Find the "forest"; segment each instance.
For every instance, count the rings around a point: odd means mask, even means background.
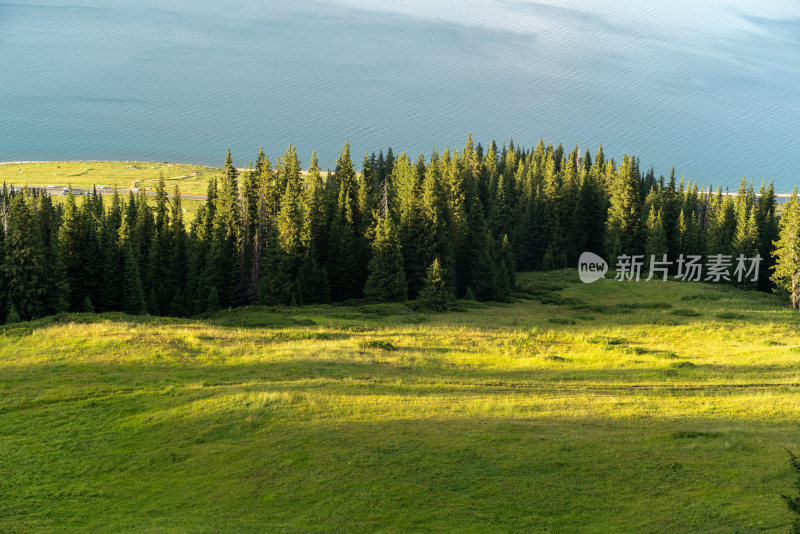
[[[293,305],[361,299],[374,302],[416,300],[419,307],[444,311],[455,298],[506,301],[514,295],[517,271],[548,270],[574,266],[583,250],[613,259],[622,254],[669,255],[689,254],[762,256],[762,276],[750,287],[797,295],[799,269],[792,262],[800,246],[800,207],[794,195],[779,218],[773,185],[761,185],[758,192],[744,179],[735,195],[676,179],[674,169],[668,178],[640,168],[639,158],[626,154],[619,162],[605,156],[601,145],[594,155],[540,141],[534,148],[473,144],[471,135],[464,148],[413,158],[387,150],[365,155],[358,173],[346,142],[333,171],[321,172],[314,153],[304,170],[293,145],[273,161],[261,149],[255,161],[238,171],[228,150],[223,178],[209,181],[206,201],[191,224],[185,224],[178,187],[170,198],[162,178],[151,207],[143,191],[124,198],[115,192],[110,201],[95,193],[58,203],[38,189],[3,187],[0,197],[2,267],[0,321],[26,320],[64,311],[122,311],[129,314],[185,316],[250,304]]]

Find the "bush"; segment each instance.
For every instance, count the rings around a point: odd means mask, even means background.
[[[376,349],[388,351],[393,351],[398,349],[390,342],[383,340],[365,340],[361,341],[359,345],[363,349]]]

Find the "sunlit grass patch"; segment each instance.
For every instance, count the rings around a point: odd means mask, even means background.
[[[362,530],[579,531],[589,524],[604,532],[744,532],[787,523],[778,495],[791,485],[781,448],[800,446],[800,334],[797,315],[774,299],[739,290],[686,282],[619,283],[609,279],[581,285],[574,270],[520,274],[521,298],[512,303],[460,303],[455,312],[422,315],[406,303],[241,308],[185,319],[126,316],[122,314],[69,314],[0,327],[0,525],[10,531],[339,531]]]

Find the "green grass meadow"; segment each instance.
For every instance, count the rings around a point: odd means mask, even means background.
[[[10,163],[0,165],[0,181],[9,185],[37,187],[51,185],[58,187],[90,188],[95,185],[104,185],[107,189],[115,186],[121,189],[128,189],[136,187],[143,189],[155,189],[161,174],[165,179],[168,191],[173,192],[176,183],[182,193],[206,194],[208,181],[213,176],[221,177],[222,169],[200,165],[162,162],[112,161],[54,161],[52,162]]]
[[[790,518],[778,494],[793,491],[785,448],[800,450],[800,317],[775,297],[716,285],[681,282],[620,283],[610,280],[581,285],[574,270],[519,275],[523,291],[513,304],[460,303],[454,312],[427,315],[402,304],[239,309],[191,319],[69,314],[3,327],[0,337],[0,532],[346,532],[383,531],[533,532],[786,532]]]

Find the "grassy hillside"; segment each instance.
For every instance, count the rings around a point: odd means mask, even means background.
[[[221,169],[199,165],[157,162],[91,161],[59,161],[54,162],[12,163],[0,165],[0,181],[17,186],[34,186],[53,185],[57,187],[65,187],[69,185],[78,188],[86,188],[94,185],[115,186],[126,189],[135,187],[148,189],[156,187],[159,177],[163,174],[167,184],[167,190],[171,192],[177,182],[182,193],[206,194],[208,179],[214,176],[221,176]]]
[[[784,447],[800,449],[800,319],[773,297],[718,286],[673,282],[580,284],[574,271],[521,276],[532,297],[512,304],[479,305],[440,315],[423,315],[400,305],[241,309],[192,320],[99,315],[66,315],[5,328],[0,347],[0,526],[10,532],[61,530],[162,532],[423,530],[605,532],[750,532],[786,530],[789,519],[778,494],[792,490]]]

